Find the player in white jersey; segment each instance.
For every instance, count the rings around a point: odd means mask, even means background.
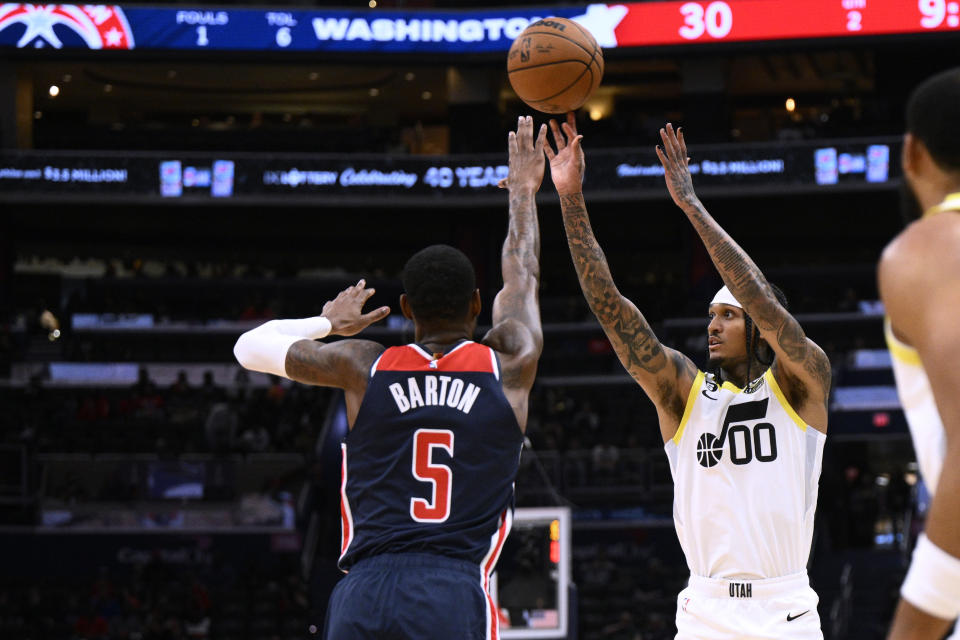
[[[699,370],[687,356],[661,344],[636,306],[619,292],[592,231],[581,189],[585,161],[572,114],[562,128],[550,122],[557,152],[546,146],[553,181],[559,195],[568,243],[584,294],[624,366],[654,403],[675,483],[674,520],[691,574],[688,586],[678,597],[677,639],[822,639],[815,595],[806,574],[827,418],[827,402],[831,379],[829,361],[821,349],[809,339],[750,258],[707,212],[693,191],[683,134],[675,134],[670,124],[660,131],[665,147],[658,150],[670,193],[700,235],[725,284],[709,305],[709,374]]]
[[[960,310],[960,67],[929,78],[914,91],[907,105],[907,126],[902,155],[907,220],[916,219],[885,249],[879,265],[879,287],[887,313],[886,332],[900,398],[910,428],[921,473],[933,497],[927,517],[925,531],[917,543],[890,634],[890,640],[941,639],[960,612],[960,395],[957,384],[957,364],[960,360],[960,325],[957,315]]]

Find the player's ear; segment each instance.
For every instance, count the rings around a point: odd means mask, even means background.
[[[472,319],[478,316],[482,308],[482,301],[479,289],[474,289],[471,299],[470,306],[470,312]]]
[[[904,136],[901,158],[901,164],[904,175],[912,177],[919,173],[924,165],[933,161],[925,144],[919,139],[907,132]]]
[[[901,154],[901,163],[902,169],[905,174],[909,174],[913,172],[915,165],[915,161],[914,157],[916,140],[911,133],[907,132],[904,136]]]
[[[402,293],[399,300],[401,310],[404,317],[408,319],[413,320],[414,318],[412,309],[410,305],[409,300],[406,294]]]

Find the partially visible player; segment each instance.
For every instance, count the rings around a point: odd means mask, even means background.
[[[585,161],[571,113],[561,132],[554,121],[550,121],[557,152],[546,146],[552,179],[559,195],[568,244],[584,295],[626,369],[654,403],[674,482],[674,522],[692,576],[677,600],[677,640],[793,639],[822,640],[815,592],[810,588],[807,573],[827,419],[827,402],[831,381],[830,363],[821,349],[809,339],[754,262],[708,213],[693,191],[684,138],[668,124],[660,133],[665,147],[657,150],[672,198],[698,232],[725,284],[708,306],[709,363],[701,372],[687,356],[660,343],[641,311],[617,289],[605,257],[593,233],[581,189]]]
[[[886,247],[878,267],[879,287],[887,315],[885,330],[902,405],[909,425],[922,477],[933,496],[924,532],[918,540],[889,636],[890,640],[941,639],[960,612],[960,390],[957,383],[957,366],[960,361],[960,134],[960,67],[931,77],[915,89],[908,103],[902,160],[908,198],[907,217],[916,219]]]
[[[472,265],[462,252],[444,245],[430,246],[411,257],[404,268],[400,307],[415,326],[415,344],[388,348],[368,340],[342,340],[326,344],[314,340],[330,334],[352,336],[389,313],[387,306],[363,315],[362,308],[373,293],[362,280],[324,305],[322,317],[268,322],[240,337],[234,351],[243,366],[310,384],[343,388],[350,430],[343,444],[341,503],[343,543],[339,567],[349,574],[337,584],[330,601],[324,637],[334,640],[498,638],[498,616],[488,591],[489,579],[512,523],[513,491],[527,418],[529,396],[543,342],[538,300],[540,243],[535,198],[543,178],[545,126],[534,140],[532,118],[523,116],[509,138],[509,175],[500,185],[509,190],[509,226],[502,252],[503,287],[493,302],[493,326],[480,343],[472,341],[481,304]]]

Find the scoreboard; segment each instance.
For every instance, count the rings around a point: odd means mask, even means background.
[[[774,41],[797,39],[847,38],[960,31],[960,0],[702,0],[694,1],[662,1],[531,8],[512,8],[452,11],[340,10],[185,8],[131,5],[95,5],[0,3],[0,48],[28,50],[47,49],[316,52],[323,51],[471,54],[503,52],[530,23],[550,15],[572,18],[592,32],[601,46],[608,49],[710,43]]]
[[[796,0],[715,0],[696,2],[656,2],[627,5],[628,10],[617,29],[617,46],[672,45],[695,42],[770,41],[792,39],[838,38],[957,30],[960,25],[960,5],[952,0]]]

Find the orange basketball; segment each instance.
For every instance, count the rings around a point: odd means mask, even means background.
[[[527,105],[542,112],[558,114],[577,109],[583,105],[600,84],[604,69],[602,52],[595,39],[587,30],[575,22],[565,18],[551,17],[534,22],[515,39],[508,54],[507,67],[509,80],[515,92]]]

